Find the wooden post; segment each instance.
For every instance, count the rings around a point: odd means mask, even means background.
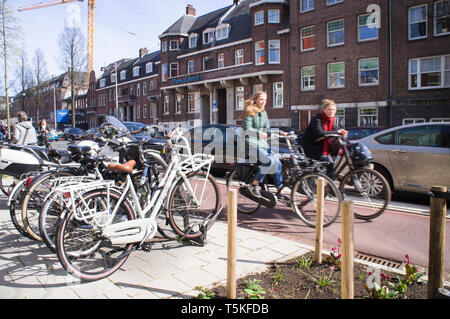
[[[323,233],[323,222],[324,200],[324,182],[325,180],[320,176],[317,181],[317,189],[316,212],[316,216],[315,239],[315,261],[320,265],[322,261],[322,255]]]
[[[227,299],[236,299],[236,240],[237,218],[237,189],[233,189],[228,191],[228,209],[227,213],[228,223],[228,238],[227,261]]]
[[[446,201],[445,199],[430,197],[430,223],[429,246],[428,280],[428,292],[427,297],[430,299],[435,298],[436,294],[438,288],[442,288],[444,284],[444,260],[446,224]],[[447,192],[447,187],[432,187],[431,191]]]
[[[354,227],[353,218],[354,213],[353,202],[347,200],[342,202],[342,248],[341,271],[341,288],[342,286],[341,297],[343,299],[354,299],[354,268],[353,270],[354,262]]]

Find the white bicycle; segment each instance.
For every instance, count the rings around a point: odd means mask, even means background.
[[[130,177],[134,166],[134,161],[114,165],[109,169],[127,174],[125,185],[119,189],[113,187],[113,181],[96,181],[96,189],[85,193],[88,183],[58,187],[54,190],[65,194],[66,199],[71,201],[71,210],[65,213],[58,228],[56,238],[56,249],[59,260],[68,273],[84,281],[98,280],[107,277],[118,269],[126,260],[132,251],[146,247],[146,242],[157,234],[157,217],[164,212],[173,230],[181,238],[195,239],[205,235],[217,218],[222,209],[219,187],[210,170],[214,157],[206,154],[192,154],[187,139],[183,136],[180,128],[171,133],[175,143],[170,138],[166,144],[170,150],[170,160],[164,175],[152,188],[151,193],[144,203],[137,193]]]

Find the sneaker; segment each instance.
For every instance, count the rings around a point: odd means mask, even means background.
[[[261,192],[261,187],[258,185],[253,185],[249,188],[252,194],[259,197],[262,197]]]
[[[279,200],[286,202],[290,202],[290,197],[287,195],[282,193],[282,188],[277,191],[276,196]]]

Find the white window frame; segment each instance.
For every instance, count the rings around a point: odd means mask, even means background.
[[[136,119],[140,119],[141,117],[141,107],[142,106],[138,105],[136,111]]]
[[[301,67],[300,73],[301,71],[301,90],[304,91],[311,91],[315,90],[316,76],[316,66],[314,65],[309,65],[311,66],[307,66]],[[313,68],[314,70],[314,75],[304,75],[304,70],[305,72],[307,68]],[[305,83],[304,79],[308,79],[308,86],[303,85],[305,84]],[[314,78],[314,83],[315,84],[311,85],[311,79]]]
[[[284,101],[283,90],[283,82],[274,82],[273,85],[273,108],[278,109],[283,108]],[[279,96],[281,100],[280,104],[277,103]]]
[[[187,63],[187,74],[190,74],[195,72],[195,64],[194,60],[188,60]]]
[[[99,84],[100,88],[101,88],[105,87],[106,83],[106,80],[107,79],[103,78],[101,79],[100,80]]]
[[[169,72],[169,76],[170,78],[177,77],[179,74],[179,63],[170,63],[169,68],[170,69]],[[174,71],[176,71],[176,74],[174,75],[171,73]]]
[[[167,63],[165,63],[161,65],[161,80],[162,82],[166,82],[168,78],[168,67]]]
[[[315,32],[315,25],[311,25],[311,26],[304,27],[300,29],[300,48],[301,52],[305,52],[315,50],[315,43],[313,48],[304,49],[303,44],[303,39],[310,38],[310,37],[314,37],[314,39],[316,35]],[[310,35],[305,37],[303,34],[304,30],[310,29],[312,28],[313,30],[313,35]]]
[[[208,28],[204,30],[202,35],[203,43],[203,44],[207,44],[212,42],[214,37],[215,29],[213,28]]]
[[[440,0],[435,2],[434,3],[434,7],[433,26],[433,35],[436,36],[442,36],[449,35],[450,33],[450,26],[447,32],[437,33],[437,5],[440,3],[449,2],[448,6],[450,7],[450,0]],[[450,16],[450,11],[449,14]],[[449,16],[448,18],[450,18]]]
[[[336,4],[341,3],[344,1],[342,0],[327,0],[327,6],[331,6]]]
[[[203,57],[202,58],[202,71],[206,71],[207,69],[207,65],[206,65],[209,60],[209,56],[205,56]]]
[[[406,125],[410,124],[421,123],[425,122],[425,118],[403,118],[402,121],[402,125]]]
[[[179,49],[179,41],[177,40],[170,40],[169,46],[169,50],[172,51],[178,51]]]
[[[164,96],[163,107],[163,111],[164,113],[162,114],[166,115],[170,113],[169,108],[169,97],[167,94],[166,96]]]
[[[137,77],[139,76],[139,72],[140,68],[141,67],[137,66],[133,68],[133,77]]]
[[[377,12],[374,13],[369,13],[368,13],[360,15],[357,17],[358,35],[358,42],[362,42],[371,41],[379,39],[379,33],[378,24],[377,22],[371,23],[367,22],[366,25],[361,25],[360,22],[361,17],[367,16],[371,16],[374,14],[376,15],[376,18],[378,22],[380,18]],[[377,34],[376,37],[369,38],[365,39],[361,39],[361,37],[360,33],[361,27],[375,28],[377,30]]]
[[[300,12],[301,13],[308,12],[314,10],[315,5],[314,0],[299,0]],[[305,3],[305,7],[303,6]]]
[[[379,58],[377,57],[374,57],[370,58],[358,59],[358,84],[360,87],[369,86],[375,86],[379,85],[380,70],[379,65]],[[369,60],[373,60],[376,59],[377,63],[377,71],[378,75],[377,77],[377,81],[372,83],[362,83],[361,80],[361,62]],[[370,69],[366,70],[363,71],[374,70],[376,70],[374,69]]]
[[[334,20],[327,23],[327,47],[331,47],[340,46],[345,44],[345,23],[344,19],[336,19],[338,20]],[[344,37],[343,41],[338,43],[330,44],[330,33],[337,32],[341,32],[339,31],[343,31],[344,35]],[[337,21],[342,21],[343,25],[342,29],[333,31],[329,31],[329,25],[332,23],[339,22]]]
[[[224,53],[219,53],[217,57],[217,67],[220,68],[224,68],[225,66],[225,60]]]
[[[126,70],[122,70],[121,72],[120,70],[120,80],[124,80],[126,79],[126,75],[127,71]]]
[[[144,104],[142,110],[142,117],[143,119],[147,118],[147,106],[148,105]]]
[[[378,107],[366,107],[362,108],[358,108],[358,126],[378,126],[378,119],[379,121],[378,112]],[[375,119],[370,121],[372,123],[368,124],[366,123],[361,120],[365,117],[371,117]],[[361,114],[363,110],[369,111],[371,110],[375,110],[375,113],[373,114]]]
[[[261,41],[259,41],[255,42],[255,65],[264,65],[265,63],[265,41],[263,40]],[[262,52],[262,55],[261,55],[263,62],[258,62],[258,53],[259,53]],[[258,45],[262,43],[263,47],[261,49]]]
[[[418,40],[422,39],[427,38],[428,34],[428,4],[422,4],[420,5],[419,5],[408,8],[408,40]],[[414,24],[418,23],[422,23],[425,22],[426,29],[425,30],[425,35],[423,36],[416,37],[412,38],[411,35],[411,24],[412,26],[411,19],[411,10],[414,9],[421,8],[419,7],[424,7],[426,8],[425,13],[425,20],[417,21],[414,22]]]
[[[239,65],[244,63],[244,50],[242,49],[238,49],[236,50],[235,51],[235,65]],[[241,64],[240,62],[239,64],[240,60],[242,60]]]
[[[116,73],[112,73],[111,76],[110,81],[111,79],[111,83],[115,83],[116,81]]]
[[[243,86],[240,86],[235,88],[235,100],[236,110],[243,110],[244,108],[244,95],[245,91]]]
[[[226,39],[229,37],[230,25],[228,24],[220,24],[220,25],[216,27],[215,33],[216,39],[217,41],[221,40]]]
[[[188,113],[194,113],[195,111],[195,92],[189,92],[188,95]]]
[[[268,14],[267,12],[268,19],[268,23],[271,24],[276,24],[280,23],[280,10],[278,9],[268,9]]]
[[[162,52],[166,52],[167,50],[167,41],[161,41],[161,50]]]
[[[450,88],[450,80],[446,84],[446,73],[450,73],[450,53],[449,55],[435,56],[428,57],[424,57],[409,59],[408,64],[408,90],[420,90],[435,89]],[[421,65],[420,61],[426,59],[434,59],[436,58],[441,58],[440,64],[440,68],[439,72],[442,74],[440,75],[441,81],[441,86],[427,86],[423,87],[421,81],[421,74],[426,73],[435,73],[439,71],[429,72],[421,72]],[[417,87],[411,87],[411,76],[416,73],[417,79]],[[416,60],[416,72],[412,72],[412,62]],[[446,69],[446,61],[448,58],[448,69]],[[449,77],[450,79],[450,74]]]
[[[195,48],[197,45],[198,34],[194,33],[193,33],[189,35],[189,48]]]
[[[268,40],[268,50],[269,64],[280,64],[281,49],[280,48],[280,40]],[[276,60],[272,60],[272,57],[271,52],[278,52],[277,58]]]
[[[430,118],[430,122],[450,122],[450,117],[448,118]]]
[[[142,85],[142,95],[145,96],[146,96],[147,92],[147,82],[143,82]]]
[[[140,83],[137,83],[136,88],[136,96],[140,96]]]
[[[345,108],[338,108],[336,112],[335,117],[334,123],[335,127],[345,127]]]
[[[328,63],[327,66],[327,88],[330,89],[334,89],[345,88],[345,62],[343,61],[338,61],[336,62]],[[331,86],[330,83],[330,66],[334,64],[343,64],[344,66],[343,76],[344,78],[344,84],[341,86]],[[334,74],[336,73],[331,73]]]
[[[146,73],[152,73],[153,71],[153,62],[150,62],[146,63]]]
[[[179,93],[176,94],[175,103],[175,114],[179,114],[181,113],[182,105],[182,95]]]
[[[262,11],[255,12],[254,17],[254,26],[263,25],[264,23],[264,10],[260,10]]]

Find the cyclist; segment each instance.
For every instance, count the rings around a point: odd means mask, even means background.
[[[255,93],[252,97],[244,102],[244,111],[242,117],[242,126],[245,136],[245,144],[250,153],[256,151],[256,156],[257,160],[263,163],[259,168],[250,189],[256,196],[261,197],[261,188],[259,184],[264,181],[265,175],[269,172],[274,172],[274,179],[277,190],[277,196],[281,197],[281,190],[283,186],[282,173],[281,174],[282,165],[279,159],[269,146],[267,140],[270,134],[269,120],[265,108],[267,101],[267,93],[260,91]],[[284,132],[280,132],[280,135],[288,135]]]
[[[36,131],[31,121],[27,121],[27,114],[23,111],[19,111],[17,114],[18,123],[14,127],[14,134],[12,142],[14,144],[24,145],[33,144],[37,144],[37,136]]]
[[[333,161],[331,156],[333,153],[330,141],[329,136],[338,134],[344,136],[348,134],[346,130],[339,127],[336,128],[334,122],[337,109],[335,101],[327,99],[323,99],[321,106],[321,111],[313,117],[303,135],[303,148],[307,157],[317,160],[326,161],[330,162],[327,168],[327,175],[332,169],[333,165]]]

